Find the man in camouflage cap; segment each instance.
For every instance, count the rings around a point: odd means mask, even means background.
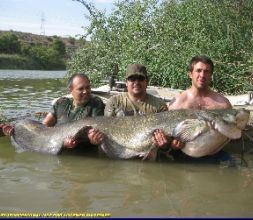
[[[160,112],[168,110],[167,109],[166,103],[161,99],[147,93],[148,80],[148,76],[147,71],[145,66],[141,64],[128,64],[126,71],[126,82],[127,92],[111,97],[107,102],[105,109],[105,116],[122,116],[137,115],[150,114]]]
[[[130,64],[127,66],[126,75],[126,79],[127,79],[132,76],[142,76],[146,79],[148,79],[147,71],[145,66],[141,64]]]
[[[107,102],[105,108],[105,113],[104,111],[105,116],[119,116],[142,115],[152,114],[168,110],[165,102],[161,99],[147,93],[148,79],[148,75],[146,67],[144,65],[135,63],[136,64],[128,64],[126,71],[126,80],[127,92],[111,97]],[[170,141],[166,136],[162,130],[158,129],[154,132],[153,141],[157,147],[161,148],[165,148],[169,146]],[[176,148],[180,147],[180,143],[176,143],[172,146]]]

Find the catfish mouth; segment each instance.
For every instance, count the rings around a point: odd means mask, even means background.
[[[241,137],[242,133],[242,131],[246,126],[248,122],[250,113],[249,111],[241,108],[235,116],[228,115],[224,118],[220,120],[215,121],[214,124],[214,128],[219,132],[227,137],[231,139],[238,139]]]
[[[238,110],[236,115],[234,116],[232,120],[228,120],[228,118],[225,118],[224,120],[231,123],[232,121],[236,127],[241,130],[242,130],[246,127],[250,117],[250,111],[243,108]]]
[[[237,127],[241,129],[244,129],[246,126],[249,120],[250,115],[250,111],[245,109],[240,109],[237,115],[236,116]]]

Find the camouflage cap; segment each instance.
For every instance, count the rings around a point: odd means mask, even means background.
[[[138,75],[140,76],[144,76],[147,80],[148,78],[147,71],[145,66],[141,64],[130,64],[127,66],[126,73],[126,79],[130,77],[131,76]]]

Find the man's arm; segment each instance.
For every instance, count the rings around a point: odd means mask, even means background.
[[[228,109],[228,108],[232,108],[232,105],[229,101],[228,99],[225,105],[225,108]]]
[[[92,113],[91,115],[92,117],[97,116],[103,116],[104,114],[104,110],[105,106],[102,100],[103,99],[101,99],[98,97],[92,97],[93,101],[92,108]]]
[[[115,99],[116,98],[112,97],[108,99],[105,106],[104,113],[105,116],[116,116],[115,111]]]
[[[53,127],[56,123],[56,119],[54,115],[50,112],[49,112],[44,119],[42,123],[46,126],[49,127]]]
[[[56,124],[56,120],[55,116],[51,113],[49,112],[44,119],[42,123],[46,126],[48,127],[52,127]],[[66,148],[75,148],[77,145],[77,140],[76,142],[75,138],[71,137],[66,137],[64,140],[63,147]]]
[[[222,99],[223,105],[221,106],[225,108],[223,109],[227,109],[232,108],[232,104],[230,102],[226,97],[222,96],[223,101]]]
[[[173,104],[174,104],[176,100],[175,96],[171,101],[167,103],[167,106],[168,110],[172,109],[173,108]]]
[[[185,108],[185,106],[187,99],[187,94],[185,91],[181,93],[176,95],[169,103],[167,103],[168,110],[173,110]]]

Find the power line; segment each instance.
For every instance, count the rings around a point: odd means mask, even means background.
[[[45,36],[45,25],[44,27],[45,19],[44,12],[42,12],[41,17],[41,23],[40,30],[40,34]]]

